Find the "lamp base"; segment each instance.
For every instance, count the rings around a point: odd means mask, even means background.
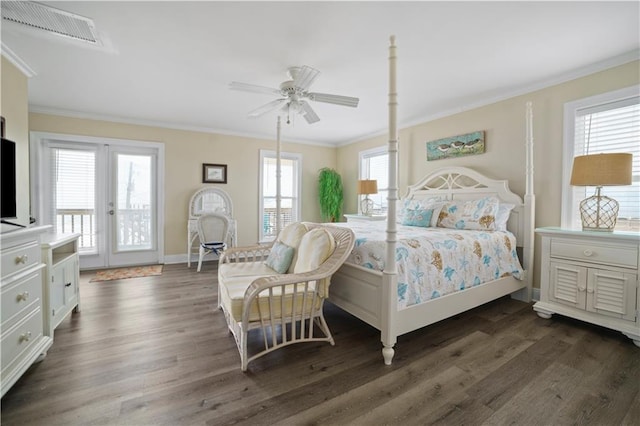
[[[374,202],[366,196],[362,201],[361,204],[361,209],[362,215],[369,216],[373,215]]]
[[[580,211],[583,230],[588,231],[613,232],[617,221],[617,217],[619,209],[619,205],[617,201],[609,197],[600,195],[600,191],[601,187],[597,187],[596,194],[583,200],[580,204]]]

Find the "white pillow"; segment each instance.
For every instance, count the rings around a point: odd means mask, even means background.
[[[501,231],[507,231],[507,223],[510,216],[510,212],[515,206],[514,204],[506,203],[500,203],[498,207],[498,212],[497,210],[495,222],[496,230]]]
[[[290,247],[294,247],[294,251],[290,266],[288,268],[287,273],[292,273],[296,263],[297,259],[297,249],[300,243],[302,238],[307,231],[307,226],[300,222],[294,222],[284,227],[280,232],[276,240]]]
[[[322,228],[314,228],[308,232],[303,236],[297,251],[297,258],[293,272],[298,273],[308,272],[318,268],[333,252],[336,245],[333,236],[326,230]]]

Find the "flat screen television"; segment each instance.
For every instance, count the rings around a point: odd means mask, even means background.
[[[3,219],[15,219],[17,216],[16,189],[16,146],[15,142],[3,138],[1,139],[0,160],[0,197],[1,201],[0,208],[0,217]]]

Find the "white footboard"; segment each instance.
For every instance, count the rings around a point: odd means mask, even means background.
[[[382,328],[381,319],[382,287],[382,273],[374,270],[364,268],[356,265],[345,263],[339,269],[332,277],[330,287],[328,300],[332,303],[379,330]]]

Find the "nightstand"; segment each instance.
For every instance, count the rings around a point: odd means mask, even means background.
[[[557,228],[540,228],[535,230],[542,238],[541,259],[540,300],[533,307],[540,317],[548,319],[555,313],[567,316],[619,331],[631,338],[636,346],[640,346],[640,321],[637,316],[640,305],[640,294],[638,288],[640,245],[640,234],[621,232],[601,232],[568,230]]]
[[[344,214],[344,216],[347,220],[347,223],[360,222],[381,221],[385,221],[386,219],[386,215],[374,215],[370,216],[353,214]]]

